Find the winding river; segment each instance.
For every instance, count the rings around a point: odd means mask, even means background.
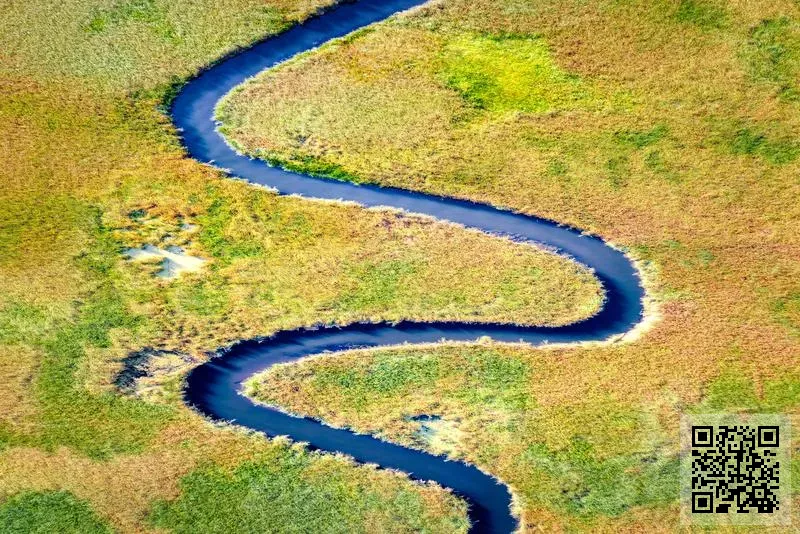
[[[242,342],[193,370],[187,377],[185,400],[210,419],[230,421],[272,436],[285,435],[297,441],[307,442],[312,449],[345,453],[357,461],[405,471],[414,479],[436,481],[469,501],[472,532],[512,532],[518,525],[510,510],[511,498],[508,488],[476,467],[345,430],[333,428],[311,419],[290,416],[278,410],[256,404],[239,393],[245,379],[276,364],[295,361],[311,354],[354,348],[435,342],[443,340],[470,341],[486,336],[502,342],[526,342],[534,345],[602,340],[626,332],[640,322],[643,314],[643,291],[637,271],[625,255],[598,239],[557,223],[472,202],[417,193],[399,189],[349,183],[289,172],[236,153],[217,132],[213,117],[215,105],[230,90],[261,71],[326,42],[420,4],[424,0],[363,0],[342,4],[279,35],[267,39],[212,66],[185,85],[172,103],[172,116],[190,156],[223,169],[230,175],[277,189],[282,194],[295,194],[310,198],[353,201],[367,207],[386,206],[434,217],[523,242],[541,243],[592,268],[606,290],[607,299],[601,311],[589,319],[563,327],[531,327],[503,324],[431,323],[409,322],[353,325],[281,332],[267,339]]]

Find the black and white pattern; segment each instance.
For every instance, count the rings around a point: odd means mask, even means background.
[[[787,417],[776,414],[695,414],[684,417],[682,435],[683,450],[682,477],[682,517],[685,522],[704,525],[779,525],[791,521],[790,506],[790,425]]]
[[[781,469],[787,469],[777,458],[777,450],[780,445],[780,426],[704,426],[692,426],[692,513],[752,513],[771,514],[780,509],[779,494]]]

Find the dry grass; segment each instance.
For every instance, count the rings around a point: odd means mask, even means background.
[[[185,158],[167,118],[159,111],[179,81],[224,53],[309,14],[318,5],[306,2],[264,3],[247,1],[218,4],[131,0],[123,2],[26,3],[0,6],[0,149],[5,159],[0,174],[0,379],[4,393],[0,406],[0,506],[24,506],[32,519],[38,517],[33,507],[53,501],[66,510],[82,510],[83,502],[116,530],[133,532],[153,529],[151,510],[156,500],[178,498],[182,480],[197,480],[219,469],[235,478],[241,465],[255,465],[259,475],[301,464],[307,485],[296,491],[338,495],[345,507],[359,495],[370,495],[370,504],[347,518],[379,530],[404,529],[410,520],[464,530],[464,503],[440,488],[416,486],[399,476],[287,449],[286,445],[208,426],[183,405],[179,393],[182,368],[149,384],[147,400],[118,394],[110,384],[125,354],[145,346],[180,350],[197,362],[214,350],[237,339],[320,322],[441,318],[562,324],[594,313],[601,299],[600,287],[587,271],[552,255],[450,226],[391,213],[285,198],[222,178],[219,173]],[[210,261],[199,271],[166,281],[154,276],[158,265],[125,262],[124,249],[144,245],[185,247],[188,253]],[[341,477],[341,494],[326,485],[325,472]],[[81,500],[50,493],[41,498],[25,492],[66,490]],[[164,513],[164,527],[190,528]],[[210,494],[194,493],[188,499],[210,499]]]
[[[335,477],[343,489],[345,503],[357,492],[371,493],[373,502],[384,505],[373,510],[373,516],[353,514],[358,521],[371,521],[380,531],[398,528],[397,516],[404,514],[402,508],[387,504],[398,498],[426,503],[427,519],[432,526],[438,521],[463,521],[465,514],[462,501],[434,486],[413,484],[404,477],[369,467],[357,467],[344,458],[307,453],[300,447],[281,440],[266,441],[259,435],[247,436],[211,428],[198,417],[190,415],[164,429],[159,438],[145,454],[117,456],[106,462],[97,462],[64,448],[49,453],[36,448],[15,447],[0,454],[0,480],[6,496],[31,491],[67,491],[90,504],[99,516],[121,532],[145,532],[154,530],[153,504],[160,501],[163,505],[181,496],[180,481],[189,476],[201,476],[210,469],[225,473],[233,472],[242,465],[248,465],[252,472],[279,472],[283,470],[308,479],[307,486],[299,493],[307,499],[313,499],[317,490],[327,491],[327,498],[343,497],[325,486],[324,475]],[[195,508],[214,491],[210,487],[205,494],[194,491],[188,497],[196,503]],[[268,508],[270,503],[254,500],[247,505]],[[219,510],[220,500],[206,503],[209,510]],[[234,510],[242,502],[228,502],[225,509]],[[174,522],[173,528],[186,529],[190,525]],[[277,527],[254,522],[253,526],[268,529]],[[295,493],[285,490],[285,499],[292,499]],[[225,492],[225,484],[220,482],[215,489]]]
[[[451,430],[447,447],[508,481],[519,495],[526,527],[604,531],[672,531],[676,517],[672,473],[677,416],[683,409],[797,411],[799,286],[797,114],[797,6],[788,2],[547,2],[443,2],[290,65],[247,89],[264,104],[249,108],[253,123],[237,122],[242,106],[226,117],[243,144],[274,159],[318,164],[343,176],[492,201],[590,229],[624,246],[659,274],[653,286],[665,319],[635,344],[536,351],[490,347],[354,354],[274,370],[275,400],[296,409],[421,446],[434,446],[407,416],[438,412]],[[47,5],[38,2],[0,6],[2,209],[0,216],[0,375],[5,391],[0,422],[0,484],[4,496],[34,490],[69,490],[120,531],[148,531],[154,499],[177,499],[184,477],[208,477],[216,464],[233,477],[247,461],[289,468],[306,459],[281,444],[209,427],[179,402],[179,375],[164,377],[161,392],[146,402],[108,392],[122,355],[145,344],[201,355],[231,340],[313,322],[405,317],[562,323],[593,312],[598,287],[568,262],[449,227],[389,215],[281,198],[231,182],[183,157],[168,121],[156,111],[175,83],[222,53],[313,11],[313,4],[289,3],[265,10],[260,2],[214,5],[133,1]],[[463,519],[463,506],[438,488],[416,489],[384,473],[311,459],[308,481],[331,468],[360,489],[392,497],[409,489],[426,500],[433,521]],[[120,251],[140,244],[180,245],[212,262],[198,274],[164,283],[151,275],[158,268],[125,264]],[[480,52],[484,49],[513,65],[534,60],[542,77],[512,68],[497,85]],[[372,529],[398,527],[384,507],[360,517]],[[549,89],[532,100],[504,88],[527,83],[525,75]],[[258,129],[276,120],[273,137]]]
[[[540,351],[502,349],[528,372],[521,386],[527,409],[498,411],[492,402],[467,403],[463,397],[475,388],[464,368],[484,357],[483,348],[426,352],[423,360],[439,362],[433,382],[376,393],[367,377],[391,359],[401,377],[413,372],[420,355],[371,353],[311,360],[294,368],[281,368],[268,375],[261,397],[336,422],[425,446],[408,417],[431,411],[459,424],[463,438],[453,449],[509,482],[520,495],[526,524],[531,528],[634,531],[676,528],[675,494],[668,468],[676,447],[678,414],[688,409],[800,412],[796,370],[799,363],[800,228],[800,126],[797,97],[800,15],[796,2],[637,1],[633,2],[464,2],[456,0],[436,4],[265,74],[231,95],[221,111],[228,133],[246,150],[278,161],[309,162],[337,169],[341,176],[486,201],[577,225],[621,245],[656,274],[650,288],[661,304],[662,321],[634,344]],[[474,60],[466,77],[481,83],[448,85],[446,62],[449,47],[498,39],[510,63],[531,55],[527,47],[512,44],[537,34],[551,52],[536,59],[551,79],[536,81],[573,97],[532,106],[492,89],[492,81],[506,75]],[[664,483],[648,495],[642,481],[663,465]],[[571,93],[563,91],[564,72],[573,77]]]
[[[267,3],[257,0],[230,0],[223,3],[201,3],[184,0],[169,2],[161,0],[130,0],[116,1],[69,0],[55,5],[32,2],[17,5],[5,4],[0,7],[0,31],[3,47],[4,71],[16,78],[28,78],[60,84],[69,84],[77,78],[106,90],[124,90],[150,92],[167,84],[178,82],[221,55],[306,18],[319,8],[331,2],[304,0],[277,0]]]

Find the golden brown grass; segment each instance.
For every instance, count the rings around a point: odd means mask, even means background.
[[[346,218],[362,222],[361,232],[375,233],[387,221],[397,221],[399,235],[414,240],[416,222],[379,213],[363,214],[355,208],[315,206],[219,179],[217,174],[185,160],[175,148],[127,130],[126,119],[116,116],[112,99],[98,97],[92,110],[80,109],[81,95],[26,85],[5,96],[2,112],[10,132],[4,139],[11,160],[3,172],[3,245],[9,253],[3,256],[0,375],[4,388],[0,434],[0,471],[2,499],[21,492],[67,490],[83,500],[115,529],[127,532],[151,531],[150,510],[156,500],[177,498],[180,479],[198,467],[216,463],[231,470],[244,461],[258,461],[278,469],[307,453],[278,453],[286,446],[211,427],[187,410],[174,390],[179,387],[180,373],[162,378],[170,389],[150,397],[165,404],[149,417],[144,401],[128,401],[143,408],[118,419],[115,410],[104,413],[111,381],[126,353],[147,344],[181,348],[197,358],[240,337],[268,333],[281,327],[278,316],[289,324],[308,324],[314,309],[326,306],[325,295],[307,287],[280,287],[292,297],[283,307],[258,309],[252,316],[235,317],[241,299],[267,289],[260,268],[271,265],[285,283],[316,283],[327,277],[327,286],[342,289],[359,281],[358,274],[348,275],[345,266],[370,257],[337,252],[336,243],[359,239],[359,233],[341,222],[330,226],[329,210],[347,211]],[[206,229],[201,225],[188,235],[193,250],[214,261],[215,267],[173,282],[161,282],[146,267],[125,261],[122,251],[128,246],[159,241],[169,230],[181,238],[177,215],[204,217],[211,198],[235,205],[221,232],[229,241],[211,251],[198,242]],[[398,493],[412,493],[430,504],[428,520],[464,520],[463,503],[439,487],[413,485],[402,477],[312,456],[309,486],[326,470],[344,475],[351,488],[382,494],[381,502],[392,503]],[[109,341],[85,341],[72,364],[72,336],[81,331],[86,308],[110,298],[114,308],[140,318],[133,322],[110,323]],[[255,233],[270,253],[251,258],[230,257],[229,250],[259,228],[253,228],[259,218],[280,213],[314,231],[304,242],[294,241],[296,226],[285,231],[281,219],[269,223],[270,237]],[[509,267],[534,267],[539,257],[572,270],[568,263],[502,243],[495,251],[509,259]],[[353,321],[365,313],[376,315],[397,313],[391,306],[357,308],[329,312],[329,320]],[[477,248],[487,238],[439,225],[438,236]],[[397,523],[390,506],[381,514],[363,518],[379,528],[391,529]],[[205,304],[203,290],[211,282],[226,304],[222,310]],[[156,113],[141,105],[156,134],[164,137]],[[307,246],[329,258],[301,263]],[[422,256],[437,245],[426,241],[407,247]],[[367,241],[378,256],[393,254],[375,238]],[[84,324],[106,333],[102,315]],[[129,213],[145,206],[146,220],[141,222]],[[110,246],[95,259],[98,238]],[[55,118],[52,126],[42,125],[51,109]],[[110,283],[112,296],[99,296]],[[68,364],[74,366],[65,377],[60,374]],[[402,260],[408,255],[395,249],[394,255]],[[100,450],[111,443],[110,454]],[[436,267],[451,268],[440,260]]]
[[[228,474],[252,464],[261,476],[300,465],[306,492],[332,491],[325,474],[340,476],[344,504],[355,495],[371,495],[370,507],[348,518],[373,530],[401,529],[417,516],[425,524],[464,529],[464,503],[439,487],[413,485],[402,477],[286,448],[285,444],[210,426],[183,405],[179,384],[186,367],[165,364],[166,374],[147,381],[147,397],[122,396],[110,385],[126,353],[147,346],[181,351],[191,362],[203,361],[209,352],[238,339],[321,322],[442,318],[560,324],[593,314],[602,299],[599,286],[585,269],[549,254],[451,226],[387,212],[286,198],[224,178],[216,171],[186,158],[162,109],[176,83],[224,53],[310,14],[318,3],[233,1],[225,4],[147,0],[92,2],[75,0],[55,6],[41,2],[0,5],[0,151],[4,158],[0,179],[0,379],[0,501],[30,491],[68,490],[118,531],[152,531],[154,502],[165,498],[181,506],[180,487],[219,468]],[[145,244],[186,247],[188,253],[210,260],[201,270],[166,282],[154,276],[159,266],[125,261],[123,250]],[[179,528],[163,502],[160,526]],[[186,499],[210,497],[190,492]]]
[[[233,93],[220,111],[228,132],[244,150],[278,161],[317,161],[357,179],[492,202],[588,229],[625,248],[655,274],[649,285],[664,318],[636,343],[549,350],[497,349],[527,370],[518,388],[527,408],[498,410],[493,403],[464,401],[474,386],[464,368],[486,357],[482,349],[446,349],[413,353],[368,353],[310,360],[294,368],[278,368],[263,378],[259,398],[332,421],[427,447],[412,416],[434,412],[462,430],[453,450],[509,482],[521,498],[523,517],[528,528],[637,531],[678,528],[669,460],[675,458],[678,415],[685,410],[782,411],[796,419],[800,406],[797,390],[800,258],[800,163],[798,90],[800,13],[796,3],[785,1],[737,2],[694,1],[628,2],[453,2],[438,3],[268,73]],[[536,83],[558,84],[564,71],[575,76],[578,97],[534,110],[489,87],[495,73],[476,62],[469,74],[481,83],[451,84],[444,64],[450,44],[491,38],[510,43],[536,34],[546,43],[551,55],[537,58],[554,78]],[[434,382],[377,393],[368,377],[393,362],[398,377],[415,373],[418,359],[440,362]],[[650,495],[642,489],[656,472],[664,479]],[[514,62],[527,49],[509,44],[506,52]]]

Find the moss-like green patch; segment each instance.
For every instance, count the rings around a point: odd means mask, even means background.
[[[205,317],[211,317],[218,316],[228,309],[229,299],[229,295],[221,281],[212,279],[194,282],[186,284],[180,284],[176,289],[176,301],[179,306],[189,313]]]
[[[630,174],[629,159],[626,155],[618,155],[607,160],[605,166],[607,173],[607,175],[612,187],[616,189],[624,186]]]
[[[212,199],[206,211],[199,216],[197,220],[200,226],[199,240],[210,253],[224,263],[228,263],[237,258],[257,256],[263,254],[263,245],[259,240],[251,236],[234,235],[231,230],[236,226],[236,217],[245,215],[240,215],[243,210],[231,205],[229,200],[217,194],[215,188],[210,188],[209,192]],[[247,208],[255,209],[260,195],[249,195]]]
[[[703,29],[719,29],[726,25],[728,17],[727,13],[723,8],[708,0],[681,0],[673,17],[679,22],[691,24]]]
[[[659,124],[648,130],[622,130],[614,133],[614,140],[624,146],[629,146],[638,149],[644,148],[656,143],[665,137],[668,133],[667,125]]]
[[[45,422],[41,435],[36,440],[51,449],[61,445],[73,447],[91,456],[101,458],[120,453],[141,450],[152,437],[170,418],[171,410],[109,392],[93,395],[86,392],[77,374],[86,356],[86,347],[106,348],[111,345],[110,332],[116,329],[136,330],[141,319],[130,313],[116,284],[118,276],[115,272],[119,245],[113,238],[109,229],[102,224],[100,213],[96,211],[89,220],[93,224],[86,230],[90,237],[89,247],[77,260],[79,268],[95,281],[95,287],[79,309],[77,319],[61,327],[40,342],[45,354],[36,383],[42,418]]]
[[[778,165],[789,163],[795,160],[800,154],[800,143],[795,139],[787,137],[779,137],[771,136],[764,132],[748,127],[744,127],[735,131],[728,141],[731,152],[738,155],[759,156],[771,163]]]
[[[71,493],[63,492],[40,493],[36,492],[19,494],[12,497],[0,504],[0,524],[4,533],[11,534],[50,534],[56,532],[64,534],[109,534],[114,531],[104,522],[100,520],[86,503],[75,498]]]
[[[773,84],[781,97],[790,100],[800,99],[800,90],[798,86],[798,76],[800,76],[800,24],[787,17],[762,20],[759,25],[752,29],[743,54],[747,66],[753,78],[758,81]]]
[[[457,92],[474,108],[500,112],[517,110],[534,113],[573,108],[587,103],[590,99],[590,90],[578,77],[563,70],[555,62],[546,42],[540,38],[528,36],[509,36],[497,37],[477,35],[467,35],[451,38],[447,43],[442,54],[442,65],[439,75],[446,85]]]
[[[103,33],[111,26],[132,22],[137,22],[152,30],[154,34],[168,42],[175,44],[180,43],[180,37],[175,27],[168,18],[167,5],[155,0],[127,0],[105,9],[97,9],[85,29],[91,33]]]

